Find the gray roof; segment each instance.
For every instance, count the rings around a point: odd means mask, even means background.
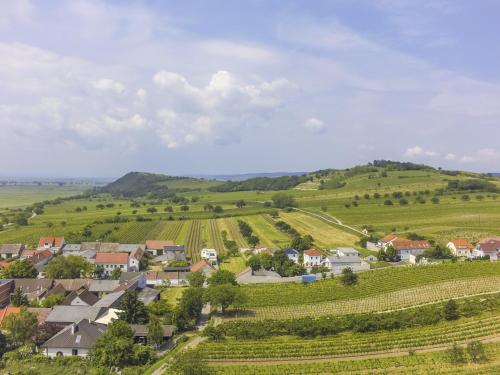
[[[54,287],[58,285],[62,285],[67,292],[73,291],[77,291],[83,287],[87,289],[90,284],[92,280],[90,279],[55,279],[54,282]]]
[[[120,284],[119,280],[92,280],[90,283],[89,287],[89,291],[92,292],[111,292],[118,288]]]
[[[81,245],[79,244],[66,244],[63,249],[63,252],[67,252],[80,251],[81,247]]]
[[[134,336],[138,336],[143,337],[147,336],[147,325],[131,324],[130,326],[134,332]],[[171,337],[175,331],[177,327],[170,325],[162,325],[163,331],[163,336],[166,337]]]
[[[361,259],[357,256],[339,256],[333,255],[335,256],[329,256],[327,257],[329,261],[333,264],[337,264],[354,263],[361,263]]]
[[[120,244],[118,247],[118,251],[121,252],[126,252],[130,253],[138,249],[142,250],[144,253],[145,249],[145,244]]]
[[[355,249],[350,247],[339,247],[335,250],[342,252],[347,253],[351,253],[358,254],[359,256],[359,252]]]
[[[143,302],[146,306],[158,299],[158,297],[160,294],[160,292],[152,288],[148,287],[145,288],[139,291],[138,295],[138,299]]]
[[[90,349],[99,337],[100,338],[105,332],[107,327],[104,324],[92,323],[85,319],[84,319],[73,325],[68,325],[44,343],[41,347],[48,348],[61,348]]]
[[[292,248],[287,249],[283,250],[286,255],[298,255],[299,252],[296,250]]]
[[[83,289],[81,289],[77,291],[73,291],[65,297],[64,301],[63,301],[62,305],[71,305],[74,299],[79,298],[88,305],[91,306],[95,304],[99,299],[96,295],[90,292],[86,289],[81,288]]]
[[[62,254],[65,256],[73,255],[74,256],[80,256],[87,259],[88,260],[94,259],[96,255],[96,251],[92,250],[82,250],[84,251],[65,252]]]
[[[103,307],[93,306],[55,306],[47,318],[46,322],[51,323],[75,323],[79,322],[84,319],[87,319],[91,321],[94,321],[106,311],[107,309]]]
[[[47,290],[47,291],[51,289],[53,285],[54,279],[14,279],[14,288],[20,287],[24,293],[28,293],[36,291]]]
[[[19,253],[23,250],[24,246],[23,244],[19,243],[17,244],[0,244],[0,254],[15,254],[19,255]]]
[[[155,257],[154,260],[158,262],[162,262],[173,261],[178,260],[187,261],[186,255],[182,252],[181,253],[177,252],[168,252],[160,256]]]
[[[104,296],[93,305],[93,307],[117,308],[118,308],[120,303],[120,299],[125,292],[123,291],[120,291],[116,292],[110,293]]]
[[[121,284],[132,280],[141,275],[143,273],[141,272],[122,272],[120,275],[119,283]]]

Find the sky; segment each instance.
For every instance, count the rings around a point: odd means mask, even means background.
[[[325,168],[344,168],[381,158],[417,162],[445,168],[488,172],[500,171],[500,2],[496,0],[312,0],[199,0],[139,1],[67,0],[0,0],[0,176],[118,176],[132,170],[180,175],[291,171],[310,171]]]

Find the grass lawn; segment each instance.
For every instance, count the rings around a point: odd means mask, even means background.
[[[171,306],[175,306],[178,304],[178,300],[182,297],[182,295],[186,289],[185,287],[169,287],[162,291],[161,296],[162,299],[166,299],[169,303]]]
[[[244,258],[240,256],[241,257],[232,257],[223,262],[220,266],[220,269],[226,270],[235,273],[233,274],[237,274],[242,271],[246,268],[246,266]]]

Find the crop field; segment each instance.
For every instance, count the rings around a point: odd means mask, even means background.
[[[283,306],[272,306],[252,308],[248,311],[240,312],[231,319],[291,319],[312,316],[316,317],[327,315],[344,315],[358,313],[365,313],[389,311],[422,305],[435,303],[452,299],[475,295],[494,293],[500,293],[500,275],[487,277],[469,278],[431,284],[410,288],[368,297],[310,304]]]
[[[225,250],[220,230],[218,224],[220,220],[213,219],[209,219],[208,221],[209,235],[209,246],[210,248],[214,248],[216,249],[218,253],[222,254],[226,251]]]
[[[435,346],[485,337],[489,337],[500,334],[500,314],[484,314],[480,317],[464,318],[454,322],[444,322],[429,326],[367,333],[358,333],[346,332],[333,336],[320,337],[313,339],[306,339],[288,336],[283,336],[258,340],[247,340],[227,338],[221,342],[203,342],[199,347],[202,354],[210,360],[285,358],[336,356],[361,354],[373,352],[385,352],[389,351],[415,349],[420,347]]]
[[[186,237],[185,244],[186,251],[186,255],[191,258],[192,262],[196,262],[200,260],[200,251],[202,243],[202,224],[200,220],[192,220],[189,226],[189,230]]]
[[[467,364],[455,365],[450,363],[448,353],[444,350],[425,353],[417,353],[411,356],[406,353],[402,353],[398,356],[391,356],[376,358],[368,358],[333,360],[301,360],[285,362],[258,362],[230,365],[213,362],[211,368],[212,372],[218,375],[238,375],[242,374],[253,375],[312,374],[374,374],[378,373],[389,374],[492,374],[500,373],[500,344],[486,344],[485,348],[487,357],[491,359],[487,363],[472,365]]]
[[[77,195],[90,188],[93,186],[82,184],[76,184],[74,185],[66,185],[62,186],[54,185],[30,186],[0,186],[0,209],[24,207],[37,202],[54,199],[60,197],[65,197]]]
[[[223,220],[222,224],[223,223],[222,227],[226,229],[227,229],[228,234],[228,238],[235,241],[240,248],[247,248],[248,244],[245,239],[241,234],[238,227],[236,220],[233,218],[227,218]]]
[[[313,217],[301,212],[285,213],[280,213],[280,218],[289,224],[303,235],[310,234],[314,239],[317,246],[324,248],[329,248],[337,246],[354,246],[359,239],[359,237],[353,234],[338,228],[318,218]]]
[[[259,237],[260,241],[260,244],[270,247],[271,249],[276,248],[283,248],[288,246],[291,240],[291,238],[277,229],[274,225],[272,221],[269,221],[269,217],[267,218],[263,215],[244,216],[242,220],[246,221],[252,228],[255,235]]]
[[[359,273],[358,285],[352,286],[344,286],[338,278],[321,280],[311,284],[293,283],[246,285],[241,286],[248,298],[245,308],[251,307],[303,305],[304,304],[361,298],[429,284],[464,278],[470,278],[488,276],[495,276],[500,274],[500,262],[468,262],[452,263],[440,265],[396,267],[381,269]]]

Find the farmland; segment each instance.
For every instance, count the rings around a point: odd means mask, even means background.
[[[66,185],[60,186],[56,184],[49,185],[43,185],[39,186],[35,185],[12,185],[0,186],[0,211],[3,209],[24,207],[30,204],[46,200],[76,195],[92,187],[91,185],[83,184]]]

